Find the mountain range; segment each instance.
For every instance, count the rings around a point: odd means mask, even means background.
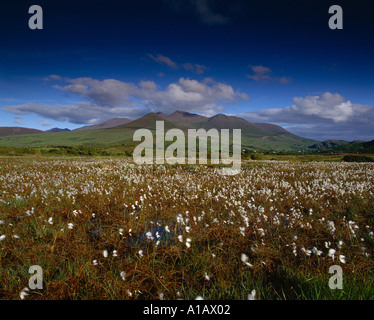
[[[164,121],[166,131],[172,128],[178,128],[187,133],[187,129],[195,129],[202,128],[207,130],[212,128],[221,129],[241,129],[242,135],[242,147],[251,150],[260,152],[271,151],[296,151],[309,150],[314,151],[328,149],[338,146],[348,145],[348,141],[332,140],[322,142],[298,136],[293,134],[279,126],[267,123],[252,123],[238,117],[221,114],[209,117],[191,113],[184,111],[178,110],[168,115],[160,112],[148,114],[138,119],[133,120],[126,118],[116,118],[98,124],[82,127],[74,130],[55,128],[46,131],[17,127],[0,127],[0,146],[15,147],[41,147],[87,145],[119,145],[134,146],[139,143],[133,141],[133,135],[136,129],[145,128],[155,131],[156,121]],[[364,143],[360,141],[352,144]]]

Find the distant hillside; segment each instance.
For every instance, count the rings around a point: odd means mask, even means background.
[[[39,133],[43,133],[43,131],[41,130],[28,128],[18,127],[0,127],[0,137],[5,136],[19,135],[32,134]]]
[[[44,131],[47,132],[67,132],[71,131],[71,130],[67,128],[61,129],[63,128],[56,128],[58,127],[54,128]]]
[[[355,142],[355,141],[330,148],[322,150],[321,152],[327,153],[331,152],[338,153],[350,153],[369,154],[373,154],[374,152],[374,140],[367,142]]]
[[[329,149],[340,146],[345,145],[350,143],[349,141],[341,140],[328,140],[320,142],[319,142],[309,147],[310,149],[315,150],[320,150]]]
[[[162,113],[150,113],[138,119],[131,121],[126,118],[113,119],[97,125],[84,127],[68,132],[46,132],[42,134],[35,134],[24,136],[0,137],[0,146],[16,146],[29,147],[91,145],[119,145],[134,146],[139,143],[133,141],[133,135],[136,129],[146,128],[154,131],[156,126],[156,121],[164,120],[165,131],[174,128],[178,128],[182,130],[187,134],[187,130],[192,128],[196,129],[201,128],[208,130],[212,128],[221,129],[241,129],[242,137],[242,144],[243,148],[260,152],[271,151],[298,151],[307,150],[309,147],[318,143],[317,141],[297,136],[278,126],[270,124],[259,123],[255,124],[238,117],[219,114],[212,117],[207,117],[179,110],[169,115]]]
[[[80,131],[95,130],[100,129],[111,128],[125,124],[130,122],[133,120],[126,118],[115,118],[110,120],[94,125],[86,126],[72,130],[75,131]]]

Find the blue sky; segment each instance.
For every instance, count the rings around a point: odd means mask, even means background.
[[[6,2],[2,9],[5,14],[0,22],[0,34],[2,41],[0,52],[0,126],[22,126],[46,130],[53,127],[74,128],[118,117],[136,118],[152,111],[170,113],[178,109],[206,115],[221,113],[236,115],[254,122],[270,122],[278,124],[299,135],[320,140],[329,139],[374,140],[374,60],[374,7],[371,1],[282,1],[202,0],[38,1],[43,10],[43,30],[29,30],[28,25],[28,9],[35,2],[19,0]],[[329,30],[329,7],[335,3],[343,7],[343,30]]]

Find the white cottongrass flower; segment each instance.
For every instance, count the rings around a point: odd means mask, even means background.
[[[248,300],[257,300],[255,298],[256,294],[256,290],[252,290],[251,294],[248,295]]]
[[[341,239],[338,243],[338,247],[339,249],[342,248],[343,242]]]
[[[113,257],[117,257],[118,255],[118,254],[117,250],[113,250],[113,254],[112,252],[113,256]]]
[[[139,250],[138,253],[140,257],[143,257],[143,250]]]
[[[183,237],[184,236],[180,235],[179,234],[178,239],[180,242],[183,242]]]
[[[317,249],[318,248],[314,247],[313,246],[312,253],[318,256],[320,256],[322,253],[322,251]]]
[[[95,264],[95,266],[99,264],[98,263],[97,260],[93,260],[92,262],[94,266]]]
[[[27,295],[28,297],[28,294],[29,293],[25,292],[30,290],[26,287],[21,291],[19,297],[20,295],[21,300],[24,300]]]
[[[191,247],[191,243],[190,245],[191,240],[192,239],[188,238],[187,237],[185,245],[189,248]]]
[[[1,237],[0,235],[0,241],[3,241],[6,237],[6,235],[2,235]]]
[[[332,234],[333,233],[334,233],[336,229],[335,230],[335,225],[333,221],[328,221],[328,223],[327,224]]]
[[[198,296],[194,299],[197,300],[204,300],[203,297],[199,296]]]
[[[12,236],[16,239],[19,239],[20,237],[19,236],[15,234],[15,235]]]
[[[49,224],[53,225],[53,217],[50,217],[48,220],[48,222]]]
[[[165,231],[169,233],[170,233],[170,230],[167,224],[165,227]]]
[[[346,257],[343,255],[339,255],[340,262],[345,264],[346,262]]]
[[[147,239],[149,240],[153,240],[153,237],[151,232],[149,230],[146,234]]]
[[[124,282],[125,280],[125,278],[126,274],[123,270],[120,274],[121,277]]]
[[[124,229],[122,228],[119,229],[119,234],[122,235],[123,235]]]
[[[303,247],[300,249],[300,250],[304,252],[307,256],[310,256],[312,252],[311,250],[308,250]]]
[[[159,299],[162,300],[163,300],[164,296],[164,294],[163,293],[159,293]]]
[[[217,256],[213,253],[212,252],[212,257],[215,258]]]
[[[5,224],[5,221],[4,220],[0,220],[0,224]]]
[[[335,256],[336,250],[334,249],[329,249],[328,256],[332,258],[333,261]]]
[[[73,229],[74,225],[73,223],[68,223],[68,229]]]
[[[189,233],[191,228],[192,227],[186,226],[186,228],[185,229],[187,233]]]
[[[103,255],[106,259],[108,256],[108,252],[105,248],[105,250],[103,250]]]
[[[241,261],[246,265],[250,267],[253,267],[253,265],[248,262],[249,260],[249,258],[246,254],[242,253],[241,256]]]
[[[210,274],[209,276],[207,272],[204,273],[204,278],[208,281],[210,281]]]

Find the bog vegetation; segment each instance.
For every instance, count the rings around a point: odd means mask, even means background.
[[[194,299],[198,296],[208,299],[247,299],[255,289],[257,299],[373,299],[374,207],[374,163],[266,161],[243,161],[241,173],[235,176],[221,176],[214,166],[137,166],[125,159],[61,157],[24,157],[1,157],[0,165],[0,299]],[[24,291],[31,275],[27,272],[33,264],[43,268],[43,290]],[[327,272],[332,265],[340,265],[343,269],[343,289],[331,290],[327,284],[331,275]]]

